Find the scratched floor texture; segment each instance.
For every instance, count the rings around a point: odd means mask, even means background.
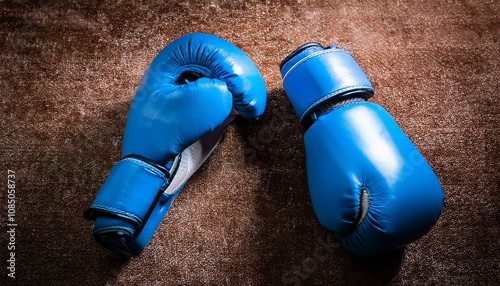
[[[500,278],[500,145],[500,106],[498,99],[500,88],[500,1],[386,1],[382,0],[336,1],[74,1],[1,1],[0,5],[0,161],[1,285],[437,285],[498,285]],[[283,90],[279,68],[280,61],[298,46],[310,41],[337,45],[350,51],[373,83],[376,93],[372,100],[386,108],[432,166],[441,182],[445,196],[445,206],[439,222],[427,235],[397,252],[374,258],[359,258],[338,247],[334,237],[319,224],[315,217],[308,192],[302,136],[305,130],[298,122]],[[82,218],[83,212],[92,202],[112,166],[120,157],[121,142],[128,109],[139,80],[152,59],[165,45],[183,34],[196,31],[211,33],[230,41],[249,55],[261,72],[267,87],[268,104],[264,116],[257,122],[238,121],[230,127],[216,151],[184,188],[143,253],[133,259],[124,259],[99,246],[91,235],[92,224]],[[8,169],[15,172],[14,237],[8,232]],[[9,278],[9,244],[15,245],[15,278]]]

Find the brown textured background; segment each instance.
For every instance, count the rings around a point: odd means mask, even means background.
[[[0,1],[0,118],[1,246],[1,281],[23,285],[280,285],[298,281],[303,285],[498,285],[500,269],[499,225],[500,191],[499,103],[500,5],[498,1],[382,1],[269,1],[150,1],[141,5],[128,1],[6,1]],[[405,249],[379,258],[364,259],[356,257],[337,247],[332,236],[318,224],[312,209],[307,189],[302,137],[304,130],[298,123],[283,91],[278,63],[296,47],[308,41],[316,41],[326,45],[335,43],[351,52],[370,78],[376,90],[373,100],[389,111],[433,167],[443,186],[446,202],[442,217],[430,233]],[[268,89],[268,103],[265,115],[256,123],[238,122],[230,127],[219,148],[185,187],[145,251],[138,257],[128,260],[121,259],[97,245],[91,235],[91,223],[82,219],[82,213],[90,205],[114,162],[118,160],[126,114],[135,89],[146,67],[160,49],[178,36],[195,31],[213,33],[234,43],[251,57],[263,75]],[[6,278],[7,169],[16,171],[16,257],[16,281]],[[332,246],[329,252],[317,248],[323,243]]]

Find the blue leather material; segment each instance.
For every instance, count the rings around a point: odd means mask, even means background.
[[[126,228],[133,234],[135,227],[139,226],[142,222],[153,201],[158,194],[158,192],[167,181],[165,174],[151,166],[139,160],[131,158],[127,158],[120,161],[114,165],[90,208],[95,213],[108,213],[127,221],[134,226]],[[96,224],[93,231],[103,230],[114,226],[104,224],[99,226]],[[136,192],[137,189],[142,189],[142,192]]]
[[[444,202],[444,196],[439,182],[432,169],[392,118],[382,107],[365,101],[373,94],[371,85],[361,69],[350,55],[334,47],[322,50],[310,45],[305,49],[298,49],[281,64],[285,91],[302,123],[311,112],[312,123],[304,135],[308,184],[313,207],[320,223],[335,234],[340,244],[350,251],[361,256],[376,256],[402,247],[426,234],[439,218]]]
[[[213,130],[228,116],[232,106],[232,95],[228,90],[226,84],[218,80],[204,77],[173,88],[158,87],[155,91],[149,90],[149,97],[145,100],[138,100],[134,98],[127,118],[122,148],[122,157],[131,154],[137,154],[145,157],[160,164],[165,164],[188,146],[185,142],[194,142],[204,134]],[[172,112],[165,112],[167,110]]]
[[[376,255],[400,248],[424,235],[435,223],[440,215],[443,204],[443,193],[437,178],[428,164],[387,112],[381,107],[371,103],[363,102],[336,109],[323,116],[309,128],[305,135],[305,140],[308,182],[313,206],[320,223],[330,230],[337,234],[338,241],[351,252],[364,256]],[[369,198],[367,213],[359,226],[356,225],[361,207],[360,200],[362,190],[366,190]]]
[[[328,100],[339,99],[354,92],[362,95],[366,99],[373,95],[373,89],[369,80],[356,62],[349,53],[344,50],[332,46],[326,49],[318,46],[312,46],[297,54],[282,65],[281,72],[283,79],[283,84],[289,98],[300,121],[303,123],[308,115],[317,107]]]
[[[312,54],[317,52],[324,51],[323,47],[316,43],[308,43],[303,45],[296,49],[296,51],[288,56],[288,57],[284,59],[280,65],[280,69],[282,73],[282,76],[294,66],[301,60],[306,57]],[[332,48],[336,48],[333,45]]]
[[[150,217],[137,237],[133,240],[132,240],[128,246],[129,248],[129,252],[133,255],[139,255],[146,246],[168,211],[173,202],[178,195],[181,188],[175,193],[170,195],[163,193],[160,198],[158,202],[155,206]]]
[[[238,114],[249,120],[255,120],[264,112],[266,101],[266,92],[263,80],[254,64],[243,52],[229,42],[209,34],[195,33],[182,36],[165,47],[154,59],[142,78],[133,100],[128,114],[122,146],[122,159],[112,169],[90,209],[83,216],[95,221],[93,232],[96,240],[104,246],[116,252],[131,255],[138,255],[145,247],[185,183],[212,152],[225,129]],[[239,112],[233,112],[233,108]]]
[[[145,234],[144,229],[144,225],[149,222],[149,217],[153,209],[157,203],[163,191],[169,183],[165,173],[151,165],[138,159],[130,158],[124,158],[115,164],[111,170],[105,182],[98,193],[93,203],[85,215],[89,219],[95,220],[93,231],[95,237],[102,244],[118,252],[124,253],[128,253],[132,251],[129,244],[141,233]],[[101,236],[108,236],[114,233],[119,233],[124,239],[124,244],[117,245],[113,245],[107,240],[101,238]]]
[[[243,117],[249,120],[255,120],[264,112],[266,101],[266,89],[263,79],[256,66],[247,55],[231,43],[213,35],[201,33],[191,33],[178,38],[165,47],[151,63],[142,80],[132,105],[136,104],[149,97],[151,91],[168,90],[175,88],[179,85],[178,80],[183,73],[195,72],[209,78],[215,78],[225,83],[229,91],[233,96],[233,106]]]

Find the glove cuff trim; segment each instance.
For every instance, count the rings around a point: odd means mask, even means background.
[[[85,212],[84,217],[87,219],[95,219],[98,215],[102,215],[115,216],[121,218],[126,219],[130,221],[135,225],[139,225],[142,221],[140,217],[133,213],[121,210],[120,209],[107,206],[104,205],[94,204]]]
[[[305,124],[309,115],[324,102],[331,100],[338,100],[347,96],[355,96],[366,99],[370,98],[373,94],[373,89],[370,82],[360,67],[350,54],[346,51],[332,46],[327,48],[323,48],[318,45],[311,45],[304,50],[292,53],[293,57],[288,59],[288,62],[284,63],[281,71],[283,79],[284,88],[301,123]]]
[[[147,158],[140,155],[134,154],[130,154],[123,157],[122,157],[121,161],[128,160],[133,160],[134,163],[142,166],[149,171],[159,176],[164,177],[169,180],[171,176],[171,171],[167,170],[166,168],[151,160]]]
[[[124,157],[119,162],[115,164],[103,186],[99,192],[93,204],[84,214],[84,218],[91,220],[96,220],[101,217],[108,218],[112,221],[118,219],[108,225],[106,224],[101,227],[95,226],[94,235],[97,239],[102,231],[124,229],[130,232],[132,238],[136,238],[141,232],[159,201],[161,196],[169,184],[169,180],[171,173],[175,173],[180,158],[177,157],[169,170],[148,159],[136,154],[132,154]]]

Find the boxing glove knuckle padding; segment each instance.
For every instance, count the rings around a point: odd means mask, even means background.
[[[280,66],[284,88],[301,123],[307,127],[304,139],[309,190],[314,210],[321,224],[335,233],[338,240],[347,250],[362,256],[371,256],[385,253],[400,248],[427,233],[440,215],[443,204],[443,194],[438,180],[428,164],[392,118],[381,106],[365,101],[374,94],[370,81],[350,54],[333,46],[325,48],[316,43],[309,43],[300,47],[283,60]]]
[[[266,100],[266,92],[264,82],[257,68],[243,52],[230,43],[213,35],[198,33],[191,33],[178,38],[165,47],[154,59],[143,76],[130,107],[125,128],[122,150],[122,159],[114,165],[90,208],[85,212],[84,217],[94,221],[93,233],[96,240],[104,246],[116,252],[128,255],[137,255],[143,250],[164,216],[184,185],[214,150],[227,126],[238,116],[255,121],[264,111]]]

